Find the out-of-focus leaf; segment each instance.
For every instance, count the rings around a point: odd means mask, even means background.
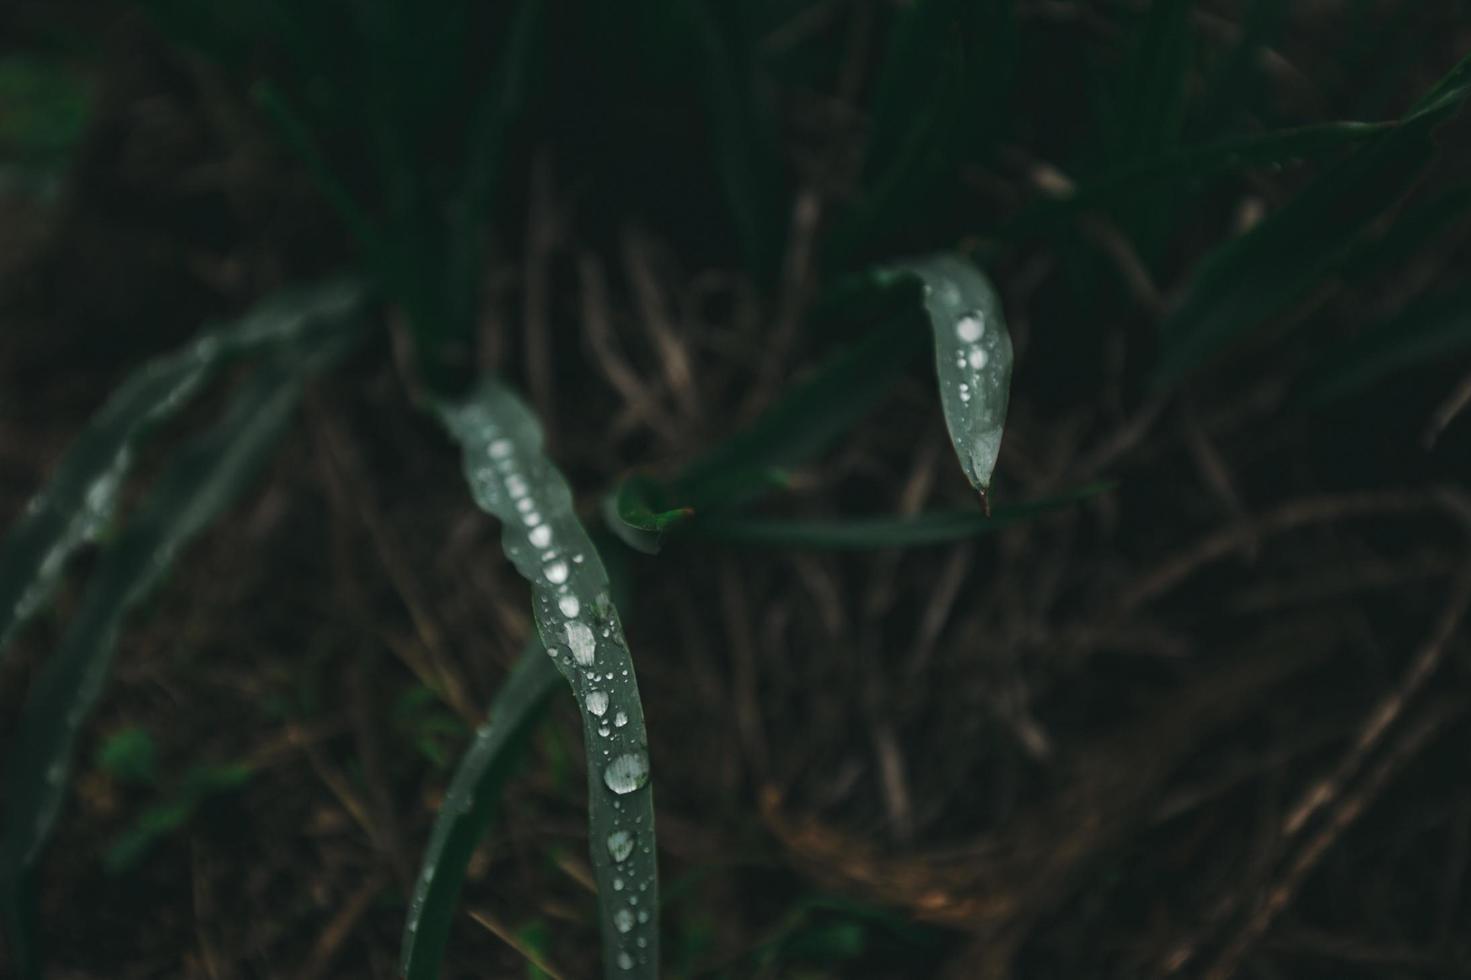
[[[78,613],[68,629],[55,656],[48,661],[24,707],[5,773],[4,835],[0,842],[0,899],[14,963],[20,976],[39,976],[40,963],[33,930],[34,909],[31,880],[62,805],[77,736],[103,689],[123,620],[163,580],[176,555],[235,500],[269,457],[297,405],[303,381],[323,360],[340,350],[339,338],[328,338],[258,369],[217,425],[178,451],[140,511],[103,554]]]
[[[1333,122],[1227,139],[1202,145],[1171,150],[1156,157],[1135,162],[1114,173],[1083,184],[1067,195],[1033,204],[1002,227],[1000,237],[1017,238],[1071,227],[1068,223],[1078,211],[1103,207],[1130,195],[1147,191],[1154,196],[1167,192],[1179,184],[1204,180],[1225,173],[1265,166],[1276,167],[1296,161],[1309,160],[1382,136],[1406,123],[1398,120],[1383,122]]]
[[[1132,161],[1158,155],[1173,146],[1178,137],[1183,118],[1191,50],[1190,16],[1194,0],[1153,0],[1125,69],[1118,97],[1115,125],[1108,129],[1115,160]]]
[[[209,797],[235,790],[249,781],[253,771],[244,764],[227,765],[200,765],[190,770],[177,788],[165,799],[149,806],[139,814],[130,827],[110,845],[103,857],[103,867],[111,874],[123,873],[136,867],[155,845],[187,824]]]
[[[149,784],[155,780],[157,767],[157,749],[153,738],[146,730],[139,728],[129,728],[115,733],[107,738],[97,754],[96,766],[114,779],[123,782]]]
[[[860,550],[880,548],[902,548],[952,543],[990,533],[1066,507],[1110,489],[1113,484],[1093,484],[1069,493],[1024,504],[996,508],[990,516],[980,512],[931,513],[908,517],[878,517],[854,519],[802,520],[727,517],[700,524],[697,533],[703,537],[737,544],[794,548]]]
[[[470,858],[493,818],[504,784],[522,755],[523,746],[561,680],[557,667],[538,640],[528,645],[491,705],[488,721],[480,727],[457,768],[437,817],[415,886],[405,926],[400,971],[407,980],[439,978],[443,954]]]
[[[1016,49],[1016,30],[1012,0],[919,0],[897,11],[877,85],[871,134],[865,160],[864,192],[850,214],[835,228],[829,243],[829,262],[841,270],[890,239],[951,186],[950,170],[961,157],[982,158],[995,137],[1007,109]]]
[[[550,660],[572,686],[582,719],[588,766],[591,861],[597,882],[605,975],[640,980],[656,976],[658,969],[658,892],[652,795],[643,711],[632,663],[601,557],[575,514],[570,487],[543,452],[543,432],[529,409],[505,386],[486,380],[465,398],[437,406],[447,428],[463,449],[463,470],[477,505],[503,523],[502,548],[517,570],[531,585],[533,618]],[[418,956],[438,956],[406,930],[404,970]]]
[[[785,473],[815,456],[874,408],[924,348],[925,331],[910,317],[894,317],[827,361],[795,385],[748,429],[736,434],[700,458],[666,484],[643,475],[631,476],[617,486],[603,508],[611,529],[634,548],[649,553],[657,552],[662,532],[740,506],[785,483]],[[666,517],[657,527],[659,514]]]
[[[13,630],[43,606],[59,580],[68,557],[105,528],[138,439],[182,408],[226,360],[298,343],[311,334],[340,332],[350,325],[348,315],[362,303],[362,288],[344,279],[311,289],[281,292],[238,321],[209,329],[183,350],[150,362],[129,377],[81,432],[51,478],[0,543],[0,652]]]
[[[1296,302],[1338,269],[1364,229],[1403,196],[1435,154],[1434,130],[1471,92],[1471,57],[1460,62],[1408,115],[1403,124],[1374,140],[1349,159],[1329,171],[1284,208],[1267,218],[1245,235],[1217,249],[1204,261],[1180,307],[1163,324],[1160,356],[1153,381],[1158,389],[1172,386],[1222,348]]]
[[[1339,350],[1331,353],[1311,376],[1301,397],[1307,404],[1324,405],[1363,391],[1388,376],[1471,349],[1471,288],[1461,288],[1447,293],[1423,297],[1395,316],[1368,330]]]

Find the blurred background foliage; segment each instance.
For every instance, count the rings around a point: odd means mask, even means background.
[[[900,362],[890,331],[901,303],[869,274],[876,264],[957,247],[985,265],[1003,292],[1019,348],[1014,420],[997,478],[1000,498],[1037,499],[1109,475],[1123,484],[1086,528],[1008,536],[993,552],[853,559],[669,556],[689,595],[643,598],[648,649],[686,651],[685,609],[723,625],[719,658],[649,666],[656,757],[672,777],[669,966],[677,976],[937,975],[977,961],[971,930],[926,920],[921,894],[856,885],[835,867],[839,824],[897,854],[1030,823],[1040,800],[1133,798],[1053,761],[1091,761],[1088,745],[1195,682],[1233,690],[1212,671],[1256,643],[1257,611],[1361,563],[1378,586],[1365,616],[1395,641],[1314,676],[1307,707],[1281,690],[1241,708],[1219,757],[1268,775],[1182,829],[1163,817],[1133,838],[1084,839],[1094,872],[1061,886],[1038,855],[1000,885],[1025,896],[995,944],[1036,976],[1135,975],[1208,917],[1201,895],[1235,894],[1212,849],[1245,866],[1258,852],[1231,834],[1316,770],[1422,635],[1447,564],[1443,529],[1380,524],[1242,567],[1139,623],[1065,619],[1113,603],[1154,561],[1300,494],[1459,487],[1467,477],[1471,140],[1463,113],[1471,6],[1460,0],[662,0],[409,3],[405,0],[13,1],[0,9],[0,279],[4,312],[4,514],[14,513],[64,438],[119,369],[275,286],[356,263],[394,308],[395,373],[442,391],[491,366],[530,390],[579,489],[598,492],[635,464],[684,471],[837,349]],[[67,868],[71,885],[140,866],[170,905],[156,941],[129,936],[100,904],[96,961],[187,941],[189,901],[162,874],[190,864],[166,845],[200,822],[238,832],[248,813],[306,793],[238,760],[277,757],[211,734],[201,763],[188,730],[171,731],[158,689],[125,677],[78,819],[108,856]],[[1439,752],[1398,809],[1429,814],[1413,827],[1387,816],[1330,868],[1307,907],[1347,935],[1383,925],[1406,976],[1465,966],[1464,942],[1416,924],[1464,919],[1463,889],[1433,876],[1443,840],[1465,834],[1464,765]],[[387,511],[423,537],[450,619],[475,631],[478,598],[434,563],[456,505],[431,438],[390,412],[381,362],[370,362],[346,397]],[[751,495],[782,486],[775,508],[799,519],[886,512],[946,465],[922,454],[934,419],[901,393],[853,454],[788,482],[752,477]],[[218,677],[214,699],[258,726],[340,721],[332,643],[297,643],[322,611],[292,607],[244,645],[309,653],[261,657],[260,677]],[[403,820],[423,832],[422,773],[453,757],[469,725],[395,674],[379,697],[393,729],[389,783],[417,804]],[[644,333],[660,309],[694,359],[699,398],[658,387],[652,421],[609,396],[586,315],[590,283],[602,283],[617,335],[642,377],[668,370],[667,347]],[[499,928],[492,947],[531,977],[543,958],[582,962],[564,945],[573,846],[537,838],[536,860],[501,860],[496,870],[547,885],[554,898]],[[735,716],[751,671],[736,579],[770,601],[761,642],[812,656],[801,684],[761,675],[770,738],[841,787],[813,789],[750,746],[750,715]],[[579,782],[565,721],[539,742],[536,813],[574,826]],[[1385,976],[1380,960],[1302,928],[1283,961],[1294,976]],[[828,444],[879,400],[855,385],[784,427],[783,436]],[[307,767],[335,791],[378,787],[361,746]],[[760,801],[778,783],[833,832],[804,834]],[[374,892],[366,906],[375,949],[392,951],[402,907]],[[1382,895],[1405,896],[1415,921],[1342,898],[1382,871]],[[331,850],[318,910],[345,901],[340,853]],[[286,572],[241,571],[246,582],[322,569],[278,541]],[[975,601],[945,628],[929,611],[946,588]],[[893,751],[908,759],[912,812],[895,811]],[[880,654],[911,655],[911,619],[930,658],[918,675]],[[1126,771],[1140,749],[1123,741],[1098,771]],[[511,616],[487,629],[514,651],[523,625]],[[850,712],[887,737],[853,747]],[[101,887],[114,908],[137,900],[121,877]],[[1432,571],[1395,577],[1397,547]],[[735,885],[720,880],[726,851],[746,862]],[[897,567],[917,584],[884,606]],[[479,704],[499,675],[470,667]],[[1323,617],[1359,625],[1352,596]],[[268,940],[302,957],[315,937]],[[971,504],[964,487],[942,483],[936,497]],[[1105,654],[1067,647],[1085,632]],[[153,630],[132,651],[167,649]],[[1408,854],[1402,880],[1385,854]]]

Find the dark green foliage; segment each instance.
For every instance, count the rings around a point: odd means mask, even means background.
[[[22,712],[5,775],[4,835],[0,842],[0,903],[16,967],[22,976],[39,976],[40,957],[34,945],[32,877],[63,802],[76,738],[105,683],[119,632],[126,615],[158,586],[178,552],[229,506],[268,459],[295,406],[307,371],[337,346],[334,337],[326,347],[294,349],[282,362],[259,368],[218,425],[182,449],[161,478],[141,510],[104,552],[83,603],[54,656],[48,661]]]
[[[1110,489],[1110,484],[1095,484],[1070,493],[1024,504],[998,507],[990,514],[979,512],[930,513],[908,517],[886,516],[882,517],[824,520],[769,519],[738,517],[716,519],[701,525],[697,532],[703,537],[742,544],[810,549],[850,549],[903,548],[946,544],[984,535],[1068,506]]]
[[[1283,311],[1337,271],[1370,224],[1405,195],[1435,155],[1434,131],[1471,92],[1471,59],[1466,59],[1412,109],[1402,124],[1379,136],[1347,160],[1329,171],[1289,204],[1240,238],[1221,246],[1203,262],[1183,302],[1162,327],[1161,353],[1154,383],[1160,387],[1174,384],[1221,348],[1251,332],[1270,317]]]
[[[440,976],[440,966],[470,857],[494,818],[502,788],[520,757],[526,739],[562,679],[540,642],[529,645],[496,695],[487,723],[479,729],[455,772],[427,847],[406,920],[400,970],[407,980],[432,980]]]

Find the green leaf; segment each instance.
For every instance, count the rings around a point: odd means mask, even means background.
[[[157,748],[151,735],[144,729],[135,727],[121,730],[107,737],[97,755],[96,766],[118,782],[150,784],[155,781],[157,766]]]
[[[1202,181],[1220,174],[1262,166],[1276,167],[1297,161],[1314,159],[1345,147],[1359,144],[1393,131],[1406,123],[1395,120],[1380,122],[1347,121],[1324,123],[1220,140],[1205,144],[1175,149],[1127,165],[1107,175],[1088,181],[1064,196],[1034,203],[1005,225],[998,234],[1004,238],[1019,238],[1073,227],[1067,223],[1077,211],[1100,208],[1145,190],[1157,195],[1180,183]]]
[[[924,332],[908,317],[896,316],[817,367],[808,377],[794,385],[749,428],[736,434],[692,463],[665,485],[643,474],[624,479],[603,506],[609,525],[625,542],[645,553],[657,552],[663,531],[736,508],[785,483],[787,472],[816,456],[869,412],[905,373],[924,345]]]
[[[82,431],[49,482],[28,506],[0,544],[0,652],[15,629],[42,607],[58,583],[67,559],[106,527],[138,440],[181,408],[228,359],[292,345],[311,333],[341,331],[345,316],[361,303],[362,290],[345,279],[308,290],[285,291],[266,301],[239,321],[210,329],[183,350],[147,363],[127,379]]]
[[[1387,376],[1424,364],[1442,361],[1447,356],[1471,349],[1471,288],[1463,288],[1447,293],[1423,297],[1397,315],[1370,329],[1327,358],[1309,379],[1301,400],[1309,404],[1324,405],[1363,391]]]
[[[1471,92],[1471,59],[1464,59],[1408,114],[1403,124],[1379,137],[1327,173],[1286,206],[1241,237],[1220,247],[1205,260],[1180,306],[1163,325],[1160,356],[1153,379],[1157,389],[1171,387],[1221,349],[1296,302],[1338,270],[1365,229],[1404,195],[1435,155],[1434,130]]]
[[[118,874],[134,869],[157,843],[188,824],[209,797],[238,789],[250,779],[253,770],[242,764],[226,765],[202,765],[193,767],[178,787],[165,799],[149,806],[138,815],[131,827],[110,845],[103,857],[103,868],[110,874]]]
[[[1112,484],[1102,483],[1090,485],[1069,493],[1024,504],[996,508],[990,516],[980,512],[929,513],[910,517],[879,517],[841,520],[794,520],[728,517],[700,525],[699,534],[704,537],[738,544],[795,548],[861,550],[880,548],[900,548],[946,544],[987,534],[1069,506],[1110,489]]]
[[[956,255],[943,253],[905,263],[898,268],[918,276],[923,284],[923,303],[932,327],[941,402],[951,439],[966,476],[985,498],[1000,449],[1007,410],[1013,357],[1011,344],[998,295],[987,278],[971,262]]]
[[[463,400],[438,404],[444,424],[463,449],[464,471],[477,505],[503,522],[502,548],[520,574],[531,583],[533,615],[542,642],[555,665],[571,685],[582,717],[588,762],[590,846],[601,917],[605,974],[610,978],[650,978],[658,971],[658,897],[652,792],[644,717],[632,664],[600,555],[575,515],[570,487],[543,453],[543,435],[533,415],[515,394],[502,385],[487,380]]]
[[[31,879],[62,805],[76,738],[103,689],[123,621],[164,579],[176,555],[236,499],[267,460],[297,405],[304,379],[336,347],[319,344],[306,356],[286,357],[257,370],[217,425],[179,450],[138,513],[102,555],[81,606],[53,658],[48,661],[22,711],[6,772],[3,839],[0,843],[0,895],[14,959],[22,976],[38,976],[39,960],[33,937]]]
[[[646,554],[654,554],[659,551],[664,531],[686,522],[694,516],[696,510],[689,505],[667,509],[653,501],[663,498],[664,488],[653,478],[640,474],[634,474],[625,478],[604,501],[604,522],[622,540],[631,547]]]
[[[932,207],[953,207],[954,163],[962,157],[983,158],[992,144],[1009,105],[1016,48],[1016,27],[1012,0],[918,0],[897,10],[878,78],[870,137],[865,156],[864,194],[834,230],[829,243],[830,265],[843,270],[858,257],[889,244]]]
[[[1125,69],[1118,101],[1117,124],[1109,130],[1116,159],[1130,161],[1156,155],[1172,146],[1177,140],[1183,118],[1186,88],[1191,59],[1191,12],[1194,0],[1153,0]]]
[[[469,860],[493,818],[502,789],[522,753],[522,749],[561,677],[539,641],[528,645],[491,705],[488,722],[478,729],[453,778],[432,831],[406,919],[399,973],[408,980],[434,980],[440,976],[440,966]]]

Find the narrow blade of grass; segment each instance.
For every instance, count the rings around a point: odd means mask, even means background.
[[[543,435],[534,417],[515,394],[495,382],[484,382],[464,400],[439,405],[441,417],[463,450],[464,471],[477,505],[503,522],[502,548],[520,574],[531,584],[533,613],[539,635],[553,663],[572,686],[582,719],[588,760],[590,853],[598,888],[605,974],[610,978],[653,978],[658,970],[658,894],[652,793],[644,718],[633,667],[601,558],[574,512],[570,487],[543,453]]]
[[[1108,175],[1090,180],[1064,196],[1032,204],[1003,227],[998,237],[1013,239],[1071,229],[1070,221],[1078,211],[1100,208],[1146,190],[1158,195],[1179,184],[1203,181],[1222,174],[1259,167],[1275,167],[1315,158],[1380,137],[1404,124],[1398,120],[1378,122],[1345,121],[1317,124],[1225,139],[1171,150],[1128,164]]]
[[[956,255],[942,253],[904,264],[901,268],[918,276],[923,284],[923,302],[933,330],[941,403],[951,439],[966,476],[985,499],[1001,445],[1007,409],[1013,357],[1012,347],[998,296],[988,279],[970,262]]]
[[[1463,288],[1444,294],[1428,296],[1412,304],[1402,312],[1366,332],[1328,358],[1310,378],[1301,399],[1311,405],[1324,405],[1363,391],[1389,375],[1471,349],[1471,289]]]
[[[1162,344],[1154,381],[1159,390],[1173,385],[1221,349],[1296,302],[1338,269],[1366,228],[1405,194],[1435,155],[1434,130],[1471,92],[1471,57],[1460,62],[1407,116],[1404,123],[1373,141],[1245,235],[1217,249],[1203,263],[1181,305],[1162,327]]]
[[[60,649],[47,664],[23,710],[6,771],[4,837],[0,844],[0,896],[14,959],[21,976],[39,976],[40,962],[35,938],[31,879],[62,805],[76,737],[103,688],[124,618],[163,580],[175,556],[239,496],[269,456],[297,404],[306,372],[327,353],[320,346],[310,358],[296,357],[294,363],[277,363],[258,369],[215,427],[184,447],[162,475],[138,514],[103,554],[79,612],[63,638]]]
[[[1175,144],[1183,119],[1191,50],[1191,13],[1194,0],[1153,0],[1126,66],[1118,99],[1117,126],[1111,128],[1115,158],[1122,160],[1134,160],[1158,154]]]
[[[874,408],[924,348],[924,331],[908,317],[895,316],[828,360],[795,385],[749,427],[702,456],[666,483],[639,473],[623,479],[603,506],[610,528],[626,543],[645,553],[657,553],[663,533],[682,524],[736,508],[785,483],[785,472],[812,459]]]
[[[31,502],[0,544],[0,652],[14,630],[43,606],[59,580],[67,558],[104,528],[131,462],[134,446],[147,432],[177,412],[228,359],[294,343],[311,329],[340,330],[344,316],[361,301],[361,289],[349,281],[339,281],[309,290],[285,292],[269,300],[241,320],[208,330],[183,350],[148,363],[129,378],[92,419],[69,450],[50,481]]]
[[[540,642],[529,643],[490,707],[488,722],[478,729],[451,782],[434,827],[410,905],[403,940],[400,973],[407,980],[436,980],[469,860],[493,818],[503,786],[519,760],[523,746],[562,678]]]
[[[990,516],[980,512],[956,512],[923,514],[912,517],[879,517],[839,520],[794,520],[730,517],[702,524],[698,532],[703,537],[737,544],[791,548],[855,550],[913,547],[946,544],[987,534],[1066,507],[1110,489],[1112,484],[1103,483],[1090,485],[1068,493],[1023,504],[996,508]]]

